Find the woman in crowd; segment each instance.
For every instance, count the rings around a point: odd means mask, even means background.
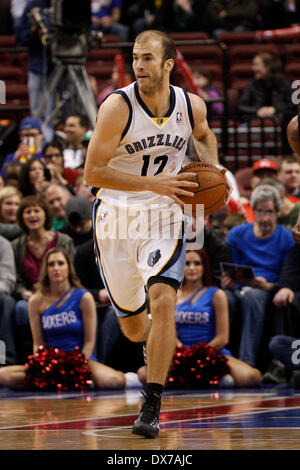
[[[46,185],[50,178],[45,171],[45,165],[41,160],[37,159],[30,159],[27,163],[23,165],[19,177],[19,188],[23,196],[35,195],[36,194],[41,194]]]
[[[46,144],[43,150],[43,159],[45,163],[47,171],[49,169],[49,176],[51,183],[56,183],[67,187],[74,196],[75,194],[74,186],[76,186],[77,180],[81,175],[82,173],[78,170],[71,168],[64,168],[64,159],[63,146],[58,140],[53,140]]]
[[[20,299],[16,305],[16,324],[23,325],[28,323],[28,301],[33,294],[34,284],[38,281],[39,271],[43,258],[48,250],[54,247],[66,249],[73,259],[74,253],[74,247],[73,242],[69,236],[58,232],[54,232],[50,230],[52,221],[48,207],[45,201],[38,196],[27,196],[22,201],[19,208],[17,216],[18,223],[25,233],[12,242],[15,256],[17,275],[17,281],[15,291],[16,298]]]
[[[22,196],[16,187],[12,186],[7,186],[0,190],[0,234],[6,238],[11,241],[22,234],[22,229],[17,223],[17,214],[18,210],[21,200]]]
[[[187,347],[203,342],[217,350],[228,359],[229,373],[232,377],[232,384],[236,384],[239,387],[257,386],[261,380],[261,374],[258,370],[239,360],[233,357],[230,351],[224,347],[229,341],[229,319],[227,299],[225,294],[221,289],[212,286],[209,262],[206,252],[203,249],[198,251],[187,251],[184,283],[178,293],[178,301],[175,315],[178,341],[177,346],[183,345]]]
[[[91,377],[96,388],[105,389],[121,389],[127,387],[142,386],[137,374],[118,371],[98,362],[93,353],[96,331],[96,307],[92,295],[86,290],[82,288],[76,274],[69,254],[63,249],[51,248],[44,257],[36,292],[31,298],[29,304],[29,313],[30,323],[33,339],[33,351],[36,352],[39,346],[51,346],[66,351],[72,351],[77,346],[88,361],[88,367],[91,373]],[[28,364],[15,366],[10,366],[0,369],[0,385],[6,386],[16,389],[24,389],[26,373]]]
[[[241,113],[264,118],[269,117],[287,112],[295,112],[295,107],[292,102],[291,97],[292,91],[290,82],[282,73],[282,69],[281,62],[270,54],[265,52],[257,54],[254,58],[252,66],[254,77],[249,83],[242,95],[239,107]]]

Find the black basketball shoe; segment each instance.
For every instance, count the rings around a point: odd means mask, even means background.
[[[159,415],[161,403],[161,394],[153,392],[147,394],[142,391],[142,395],[144,396],[144,400],[139,416],[135,422],[132,429],[132,433],[135,434],[150,438],[154,438],[158,436],[159,430]]]

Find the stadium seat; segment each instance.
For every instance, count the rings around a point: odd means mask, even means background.
[[[28,91],[27,84],[8,83],[6,86],[6,104],[12,104],[24,106],[27,106],[29,102]]]
[[[0,65],[0,80],[4,80],[7,84],[7,82],[16,82],[18,83],[25,82],[27,78],[27,74],[24,74],[22,69],[23,68],[14,66],[6,65]]]
[[[205,66],[208,64],[210,64],[222,66],[222,62],[223,56],[222,50],[217,46],[211,45],[206,45],[204,46],[180,46],[179,48],[185,60],[192,66],[201,65]]]
[[[291,64],[293,62],[299,62],[300,60],[300,44],[289,44],[288,47],[285,48],[286,62],[287,64]]]
[[[17,44],[14,35],[0,35],[0,49],[3,48],[13,47],[17,47]]]
[[[243,63],[248,62],[249,64],[258,53],[267,52],[275,56],[275,57],[279,57],[279,50],[280,46],[277,47],[275,44],[250,44],[246,45],[234,46],[229,50],[229,57],[230,65]]]
[[[256,42],[256,32],[254,31],[252,32],[243,32],[239,33],[229,32],[225,32],[219,35],[218,38],[218,42],[223,42],[227,45],[242,44],[252,44]]]
[[[284,72],[287,77],[291,80],[300,80],[300,64],[299,62],[297,63],[293,62],[295,63],[290,63],[285,67]],[[297,60],[299,61],[299,59]]]
[[[241,80],[246,81],[248,81],[253,78],[253,76],[252,63],[244,63],[242,64],[235,64],[230,67],[229,72],[229,80],[232,85],[236,82]]]
[[[199,31],[195,31],[197,32],[177,32],[169,33],[169,35],[174,41],[189,40],[205,40],[209,39],[209,37],[207,33]]]
[[[91,75],[95,76],[97,80],[100,79],[106,79],[111,78],[112,71],[113,69],[113,63],[104,63],[100,65],[99,64],[95,64],[95,62],[87,62],[86,65],[86,69],[89,75]]]

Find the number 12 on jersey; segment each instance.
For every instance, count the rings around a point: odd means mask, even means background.
[[[157,171],[153,174],[156,175],[160,173],[164,170],[168,160],[168,156],[166,155],[160,155],[162,156],[157,156],[154,160],[154,165],[159,165]],[[147,176],[147,174],[149,167],[150,159],[151,155],[144,155],[143,158],[143,165],[141,173],[142,176]]]

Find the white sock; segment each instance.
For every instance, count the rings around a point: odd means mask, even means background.
[[[143,385],[139,379],[137,374],[133,372],[128,372],[124,374],[125,376],[125,389],[131,388],[135,388],[142,387]]]
[[[234,387],[236,385],[235,381],[231,375],[229,374],[227,374],[223,376],[218,385],[219,387],[228,388]]]

